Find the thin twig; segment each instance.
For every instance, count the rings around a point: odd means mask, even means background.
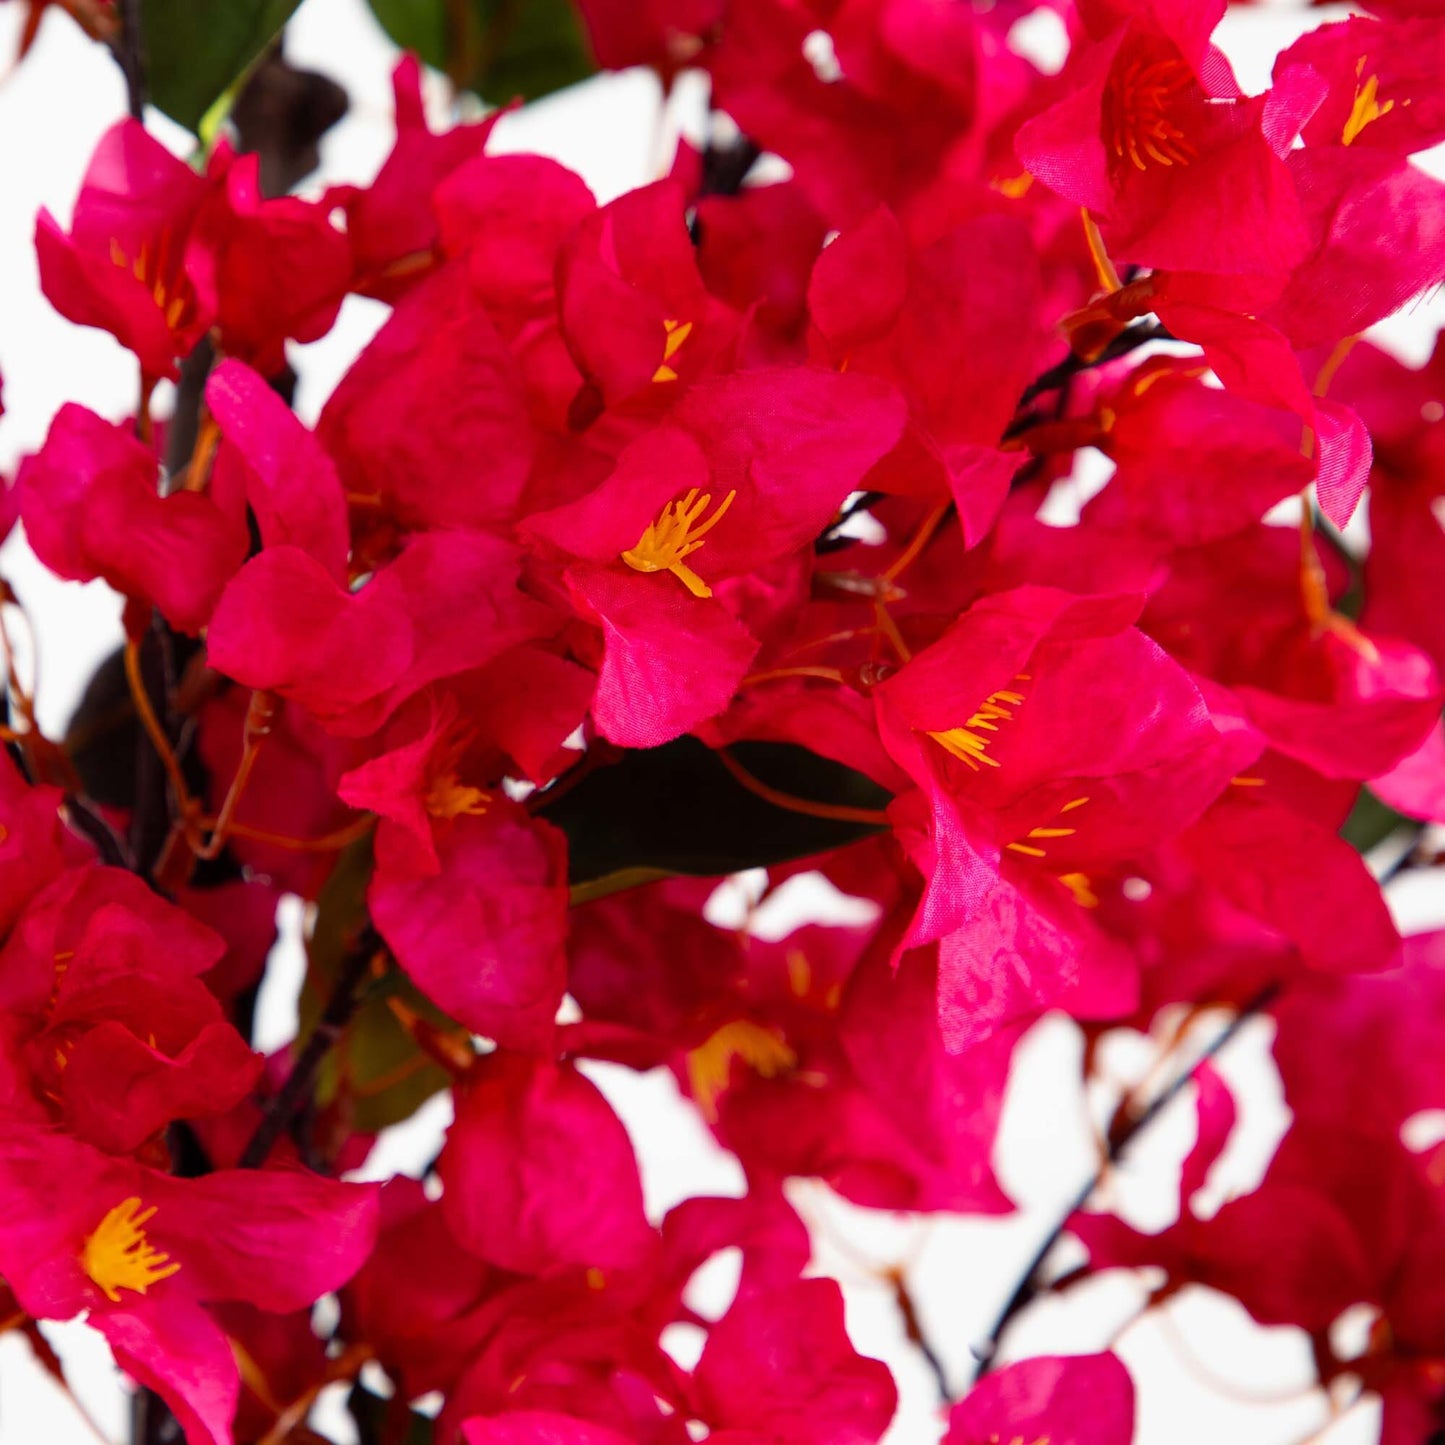
[[[99,857],[108,865],[135,872],[135,860],[125,839],[86,801],[74,793],[67,793],[64,799],[65,813],[74,829],[95,844]]]
[[[344,1031],[360,1001],[360,989],[379,950],[381,942],[368,926],[343,960],[330,995],[315,1028],[300,1051],[283,1086],[265,1105],[262,1118],[238,1160],[238,1168],[259,1168],[265,1163],[273,1147],[311,1097],[316,1076],[324,1059]]]
[[[1078,374],[1122,357],[1150,342],[1175,340],[1172,334],[1160,323],[1138,323],[1127,327],[1097,355],[1087,359],[1071,353],[1053,367],[1044,372],[1023,391],[1017,407],[1021,413],[1039,396],[1063,385]],[[1005,440],[1028,429],[1035,419],[1020,414],[1005,432]]]
[[[987,1374],[996,1362],[1001,1338],[1011,1321],[1042,1291],[1042,1269],[1076,1213],[1084,1209],[1090,1198],[1131,1144],[1153,1124],[1193,1081],[1200,1066],[1218,1055],[1238,1034],[1246,1023],[1269,1005],[1279,993],[1279,984],[1273,981],[1256,993],[1192,1064],[1178,1074],[1108,1146],[1104,1161],[1073,1199],[1030,1260],[1014,1290],[998,1316],[984,1343],[974,1350],[980,1364],[974,1382]]]
[[[148,99],[144,42],[141,16],[143,0],[119,0],[120,28],[116,39],[114,52],[125,79],[129,114],[134,120],[143,121],[145,107]]]

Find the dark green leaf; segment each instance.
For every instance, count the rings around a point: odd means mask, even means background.
[[[322,1107],[339,1106],[350,1128],[372,1132],[409,1118],[422,1103],[451,1083],[448,1074],[423,1052],[386,1002],[394,997],[441,1030],[456,1027],[446,1015],[421,994],[405,975],[394,967],[384,977],[370,984],[335,1046],[328,1052],[317,1079],[316,1102]],[[332,990],[333,982],[366,919],[365,894],[373,866],[369,840],[361,840],[345,851],[319,895],[316,921],[308,945],[309,966],[300,1001],[300,1035],[308,1036]]]
[[[235,83],[275,37],[299,5],[300,0],[144,0],[142,9],[148,81],[153,104],[191,131],[197,131],[209,108]]]
[[[576,889],[639,868],[665,873],[711,876],[794,860],[844,845],[881,830],[881,824],[820,818],[769,804],[739,783],[710,748],[689,737],[658,748],[626,752],[616,763],[600,767],[537,811],[567,835],[570,853],[569,879]],[[874,811],[885,808],[891,796],[877,784],[842,765],[790,744],[750,742],[735,744],[729,751],[742,767],[771,788],[808,801]]]
[[[1400,826],[1410,824],[1409,819],[1388,806],[1367,789],[1362,788],[1350,813],[1341,829],[1343,839],[1361,853],[1367,852],[1381,842]]]
[[[489,101],[503,105],[518,96],[531,101],[591,75],[595,69],[571,0],[368,0],[377,19],[396,44],[416,52],[428,64],[446,73],[457,85],[477,92]]]

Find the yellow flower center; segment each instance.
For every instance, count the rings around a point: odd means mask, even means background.
[[[711,589],[683,560],[704,545],[703,538],[723,517],[737,493],[730,491],[707,520],[702,520],[712,502],[711,494],[692,488],[683,498],[664,507],[658,519],[647,527],[635,547],[621,554],[621,560],[634,570],[645,573],[668,571],[677,576],[694,596],[705,599],[713,594]]]
[[[447,772],[437,776],[432,782],[424,800],[426,811],[433,817],[450,820],[462,815],[480,816],[486,813],[492,799],[489,793],[477,787],[460,783],[455,772]]]
[[[1372,74],[1367,78],[1363,76],[1368,57],[1362,56],[1356,66],[1357,86],[1351,111],[1344,126],[1342,134],[1342,144],[1346,146],[1352,144],[1366,127],[1393,109],[1395,103],[1392,99],[1381,103],[1378,98],[1378,76]]]
[[[151,1285],[177,1273],[182,1266],[149,1245],[143,1225],[157,1213],[156,1208],[143,1209],[139,1197],[130,1197],[109,1211],[86,1241],[81,1256],[81,1263],[86,1273],[112,1302],[120,1303],[119,1289],[128,1289],[143,1295]]]
[[[722,1026],[687,1056],[688,1077],[692,1093],[706,1119],[716,1121],[718,1099],[729,1085],[733,1060],[740,1059],[763,1078],[774,1078],[789,1071],[797,1065],[797,1055],[777,1032],[745,1019],[737,1019]]]

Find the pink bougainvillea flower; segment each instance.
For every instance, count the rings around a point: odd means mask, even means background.
[[[597,201],[581,177],[548,157],[521,154],[477,157],[457,169],[438,188],[435,205],[445,256],[462,260],[475,293],[503,335],[514,341],[523,325],[545,319],[555,324],[557,268],[563,249],[579,225],[597,211]]]
[[[762,186],[750,186],[731,196],[700,195],[695,199],[694,224],[698,266],[708,290],[746,317],[738,343],[742,365],[774,364],[797,357],[806,331],[808,278],[825,240],[826,227],[795,180]]]
[[[1414,647],[1390,639],[1330,632],[1312,639],[1301,626],[1290,650],[1278,652],[1270,660],[1270,673],[1230,683],[1247,716],[1276,749],[1327,776],[1369,778],[1383,774],[1421,745],[1436,723],[1445,694],[1432,661]]]
[[[480,1061],[458,1094],[457,1115],[438,1165],[444,1186],[443,1211],[459,1241],[480,1257],[514,1272],[540,1274],[566,1265],[606,1271],[634,1269],[645,1263],[657,1246],[656,1235],[645,1219],[636,1161],[625,1129],[595,1085],[570,1065],[499,1053]]]
[[[5,1083],[14,1117],[57,1118],[71,1133],[116,1154],[135,1151],[172,1120],[222,1113],[246,1097],[259,1076],[262,1060],[251,1052],[197,976],[217,962],[224,946],[220,938],[119,869],[89,867],[67,871],[33,900],[3,946],[5,982],[0,998],[6,1038]]]
[[[224,354],[244,360],[268,377],[277,374],[285,365],[284,341],[314,342],[331,329],[351,277],[351,251],[346,235],[333,224],[327,204],[290,196],[262,198],[257,154],[234,155],[223,140],[212,153],[209,172],[213,185],[197,218],[194,242],[209,286],[215,296],[219,347]]]
[[[629,1438],[601,1425],[548,1411],[525,1410],[489,1418],[468,1420],[461,1429],[465,1445],[634,1445]]]
[[[1438,609],[1433,606],[1430,579],[1445,553],[1445,535],[1436,518],[1445,489],[1445,429],[1438,424],[1445,415],[1445,351],[1439,344],[1424,367],[1413,369],[1367,343],[1359,344],[1341,366],[1333,389],[1358,410],[1369,426],[1375,445],[1369,508],[1371,546],[1364,562],[1365,604],[1360,618],[1370,632],[1409,640],[1429,653],[1438,670],[1445,667],[1445,632]]]
[[[470,1327],[472,1318],[487,1297],[499,1271],[460,1245],[446,1221],[440,1201],[428,1201],[420,1181],[399,1175],[386,1182],[380,1193],[380,1224],[376,1247],[340,1296],[347,1332],[368,1341],[393,1377],[401,1380],[410,1396],[449,1386],[464,1368],[481,1332]]]
[[[395,145],[369,187],[337,187],[328,194],[331,201],[343,205],[354,267],[353,290],[394,303],[430,266],[440,236],[431,201],[438,186],[454,171],[481,153],[503,110],[494,111],[478,123],[458,125],[436,135],[427,124],[422,87],[422,68],[415,56],[407,54],[398,61],[392,75],[396,130]]]
[[[212,186],[132,120],[122,120],[105,133],[95,149],[75,206],[70,235],[65,234],[48,211],[40,211],[35,236],[42,287],[55,308],[72,321],[106,330],[138,357],[143,375],[151,380],[177,376],[176,359],[186,356],[215,321],[217,300],[211,278],[190,245],[196,220]]]
[[[1117,508],[1118,524],[1189,545],[1225,537],[1262,518],[1271,507],[1307,486],[1314,468],[1301,451],[1300,417],[1205,384],[1199,362],[1161,358],[1145,363],[1099,397],[1100,446],[1116,463],[1115,477],[1090,512],[1113,520]]]
[[[935,960],[927,950],[908,955],[896,973],[888,966],[887,949],[862,928],[808,926],[770,944],[712,926],[697,911],[710,886],[679,880],[628,891],[574,911],[568,987],[592,1023],[607,1022],[630,1030],[619,1057],[638,1066],[665,1059],[721,1141],[739,1156],[753,1182],[812,1174],[857,1203],[880,1208],[1004,1212],[1010,1207],[990,1163],[1015,1034],[962,1056],[946,1054],[937,1031]],[[686,972],[674,966],[679,955],[692,960]]]
[[[572,504],[529,517],[524,529],[548,550],[576,560],[564,575],[581,609],[603,631],[604,649],[593,713],[604,735],[623,746],[652,746],[665,742],[723,710],[757,649],[757,641],[714,591],[714,584],[744,576],[807,548],[872,465],[898,438],[902,410],[893,389],[872,380],[797,367],[741,374],[692,386],[664,423],[633,442],[603,484]]]
[[[491,535],[464,531],[439,531],[411,537],[400,553],[353,591],[327,571],[312,553],[290,544],[271,545],[252,558],[226,587],[206,637],[212,665],[235,680],[292,699],[336,731],[359,736],[375,731],[407,699],[433,681],[480,667],[519,644],[556,628],[557,614],[519,591],[520,549]],[[319,544],[305,533],[309,547]]]
[[[233,461],[243,464],[244,479],[240,487],[254,516],[263,547],[290,545],[309,553],[337,582],[345,582],[349,543],[346,504],[337,472],[322,447],[260,375],[240,361],[227,359],[214,369],[206,384],[206,403],[224,439],[214,464],[222,473]]]
[[[402,823],[384,823],[379,835],[377,868],[367,895],[372,916],[403,967],[437,1004],[468,1028],[513,1048],[545,1051],[553,1040],[555,1015],[564,991],[567,893],[565,840],[552,826],[531,817],[500,793],[486,793],[443,779],[431,785],[434,860]],[[367,796],[353,779],[350,797]]]
[[[91,857],[91,849],[65,827],[61,812],[64,796],[60,788],[29,783],[8,753],[0,761],[0,932],[7,934],[32,898],[61,874],[67,864],[79,863]]]
[[[677,182],[665,181],[630,192],[582,220],[561,253],[558,268],[558,303],[563,335],[584,379],[596,388],[600,407],[635,397],[641,405],[662,408],[672,403],[690,380],[705,372],[710,361],[731,342],[737,323],[729,309],[706,291],[685,219],[686,197]]]
[[[1261,319],[1282,331],[1297,348],[1331,344],[1382,319],[1434,284],[1445,270],[1445,185],[1384,149],[1355,146],[1309,147],[1290,153],[1290,174],[1305,204],[1311,245],[1276,303],[1260,312]]]
[[[47,1132],[9,1125],[0,1130],[0,1178],[6,1203],[0,1219],[0,1268],[23,1308],[37,1319],[64,1319],[88,1310],[89,1323],[107,1337],[118,1362],[139,1382],[157,1390],[171,1407],[193,1445],[232,1445],[231,1420],[238,1398],[238,1368],[225,1336],[206,1308],[211,1302],[242,1301],[267,1311],[292,1311],[306,1307],[353,1275],[371,1248],[376,1228],[376,1187],[338,1184],[297,1170],[221,1171],[199,1179],[175,1179]]]
[[[1316,1337],[1326,1370],[1353,1372],[1384,1397],[1386,1420],[1381,1439],[1401,1442],[1414,1438],[1406,1424],[1427,1415],[1441,1397],[1436,1361],[1442,1344],[1440,1256],[1445,1239],[1445,1212],[1438,1183],[1439,1156],[1411,1154],[1400,1141],[1297,1120],[1286,1137],[1258,1190],[1232,1200],[1208,1221],[1189,1213],[1158,1235],[1145,1235],[1106,1215],[1076,1215],[1070,1226],[1088,1246],[1093,1268],[1157,1266],[1165,1269],[1169,1287],[1191,1281],[1232,1294],[1262,1324],[1292,1324]],[[1350,1360],[1335,1360],[1328,1330],[1347,1309],[1371,1306],[1377,1315],[1364,1351]]]
[[[394,686],[412,662],[414,644],[411,624],[394,591],[369,585],[350,593],[307,551],[284,545],[266,548],[243,567],[223,592],[207,633],[208,660],[218,670],[249,687],[271,691],[292,700],[323,720],[334,718]]]
[[[1178,841],[1178,849],[1228,904],[1272,931],[1306,967],[1332,973],[1364,972],[1389,966],[1398,945],[1398,935],[1375,881],[1360,856],[1329,827],[1317,823],[1271,797],[1269,785],[1232,787]]]
[[[932,950],[917,950],[890,970],[885,947],[874,947],[845,983],[833,1022],[821,929],[808,929],[763,952],[793,995],[790,1008],[755,1002],[762,982],[757,969],[749,976],[751,1016],[722,1022],[688,1057],[688,1074],[700,1106],[716,1115],[718,1136],[743,1159],[753,1179],[811,1173],[859,1204],[877,1208],[1005,1213],[1011,1206],[993,1171],[992,1156],[1017,1030],[1003,1029],[967,1053],[948,1053],[938,1027],[938,969]],[[806,978],[809,991],[796,997]]]
[[[742,1441],[788,1441],[803,1445],[873,1445],[888,1427],[897,1405],[897,1391],[886,1365],[856,1353],[844,1329],[842,1292],[832,1279],[811,1279],[739,1298],[710,1332],[694,1376],[697,1414],[711,1425],[714,1436]]]
[[[1435,1064],[1445,1023],[1445,935],[1430,932],[1403,939],[1392,969],[1369,976],[1309,979],[1308,986],[1293,989],[1274,1007],[1278,1022],[1274,1051],[1289,1103],[1296,1115],[1326,1127],[1333,1125],[1394,1140],[1409,1117],[1445,1106],[1445,1085]]]
[[[1091,926],[1091,872],[1147,849],[1192,821],[1259,747],[1243,737],[1231,743],[1216,729],[1202,697],[1182,669],[1133,627],[1140,599],[1124,596],[1084,598],[1046,588],[1026,587],[985,598],[874,692],[882,738],[920,790],[892,805],[903,840],[926,876],[926,889],[900,949],[940,941],[940,1006],[952,1044],[1074,995],[1072,1007],[1106,1012],[1128,999],[1127,970]]]
[[[1308,237],[1300,203],[1282,154],[1292,138],[1272,110],[1289,113],[1307,96],[1243,97],[1224,56],[1208,42],[1224,4],[1173,4],[1122,7],[1111,16],[1109,32],[1077,50],[1066,73],[1066,95],[1019,130],[1017,148],[1024,166],[1053,190],[1095,215],[1112,259],[1160,268],[1284,277],[1306,252]]]
[[[1089,1356],[1031,1358],[1007,1365],[978,1383],[950,1412],[944,1445],[989,1445],[996,1441],[1045,1439],[1052,1445],[1129,1445],[1134,1431],[1134,1387],[1127,1370],[1117,1356],[1107,1353]]]
[[[1428,20],[1384,20],[1358,15],[1310,30],[1278,55],[1273,70],[1277,79],[1294,66],[1307,66],[1326,82],[1326,94],[1303,128],[1305,145],[1343,145],[1385,149],[1402,156],[1424,151],[1445,139],[1445,109],[1434,81],[1442,41],[1438,25]]]
[[[1009,216],[987,215],[967,220],[924,244],[911,244],[893,213],[881,208],[826,246],[815,264],[807,296],[819,350],[831,363],[893,381],[909,404],[911,443],[868,479],[881,490],[947,492],[950,480],[965,469],[974,448],[996,446],[1036,365],[1045,336],[1019,319],[1037,314],[1040,285],[1023,222]],[[947,311],[939,313],[939,295],[951,297]],[[936,473],[929,488],[929,461]]]
[[[420,871],[441,871],[433,832],[462,816],[483,816],[494,799],[487,789],[459,780],[457,763],[466,749],[465,730],[448,693],[438,705],[434,700],[421,735],[402,743],[349,771],[338,783],[338,795],[351,806],[377,813],[386,836],[378,846],[399,862],[411,862]]]
[[[722,22],[726,8],[721,0],[613,0],[579,0],[578,6],[596,62],[606,69],[625,69],[639,64],[653,67],[666,79],[691,62],[707,37]]]
[[[465,280],[454,266],[426,280],[400,299],[394,312],[335,389],[322,414],[317,435],[337,465],[361,524],[369,528],[384,520],[408,530],[430,527],[483,527],[506,523],[513,517],[525,486],[536,444],[516,362],[483,310],[460,301],[458,288]]]
[[[881,201],[897,208],[938,181],[953,149],[977,119],[980,95],[992,71],[1012,71],[1012,58],[1004,45],[989,45],[978,13],[925,0],[867,0],[863,3],[803,8],[778,0],[752,0],[729,7],[719,43],[702,57],[712,78],[714,103],[733,118],[749,138],[787,160],[806,196],[831,227],[843,227],[860,219]]]
[[[245,496],[222,485],[205,494],[183,490],[162,498],[156,456],[124,426],[110,424],[83,407],[69,403],[58,412],[42,449],[23,463],[17,482],[25,530],[38,556],[58,575],[78,582],[100,577],[128,597],[155,604],[171,624],[193,634],[206,625],[224,586],[246,558]]]

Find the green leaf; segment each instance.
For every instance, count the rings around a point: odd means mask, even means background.
[[[616,763],[601,766],[536,811],[568,835],[569,877],[578,901],[665,874],[712,876],[781,863],[836,848],[883,830],[883,824],[822,818],[770,804],[742,785],[711,750],[693,738],[683,738],[656,749],[628,751]],[[886,789],[847,767],[790,744],[749,742],[734,744],[728,752],[753,778],[801,800],[879,812],[891,801]]]
[[[421,1050],[386,1001],[394,997],[441,1029],[456,1029],[454,1022],[423,995],[398,968],[370,984],[336,1045],[328,1052],[317,1077],[316,1101],[323,1109],[338,1104],[350,1128],[370,1133],[410,1117],[421,1104],[452,1082],[444,1069]],[[300,1036],[304,1039],[315,1025],[343,960],[366,921],[365,894],[373,867],[369,839],[347,848],[321,891],[315,924],[308,942],[308,971],[300,1002]]]
[[[711,876],[813,856],[883,830],[883,820],[825,818],[769,803],[741,783],[710,748],[684,737],[658,749],[625,751],[541,805],[537,812],[568,836],[573,902],[581,902],[672,874]],[[334,1106],[351,1128],[372,1131],[402,1120],[451,1082],[445,1070],[424,1053],[387,1003],[392,998],[444,1032],[458,1027],[394,967],[370,984],[319,1074],[315,1101],[325,1110]],[[333,980],[366,923],[365,894],[372,868],[370,843],[362,840],[344,853],[322,891],[308,947],[309,967],[301,1002],[301,1037],[306,1038],[331,992]],[[728,755],[760,784],[798,800],[880,814],[891,798],[878,784],[842,765],[790,744],[749,742],[732,745]]]
[[[518,96],[531,101],[589,76],[596,70],[571,0],[369,0],[374,15],[395,43],[418,54],[428,64],[446,73],[460,87],[473,90],[493,103],[504,104]]]
[[[1380,843],[1398,828],[1412,823],[1409,818],[1391,808],[1366,788],[1362,788],[1350,813],[1341,828],[1341,837],[1359,852],[1365,853]]]
[[[207,112],[247,71],[299,6],[300,0],[143,0],[142,13],[148,79],[152,103],[186,128],[198,134]]]

